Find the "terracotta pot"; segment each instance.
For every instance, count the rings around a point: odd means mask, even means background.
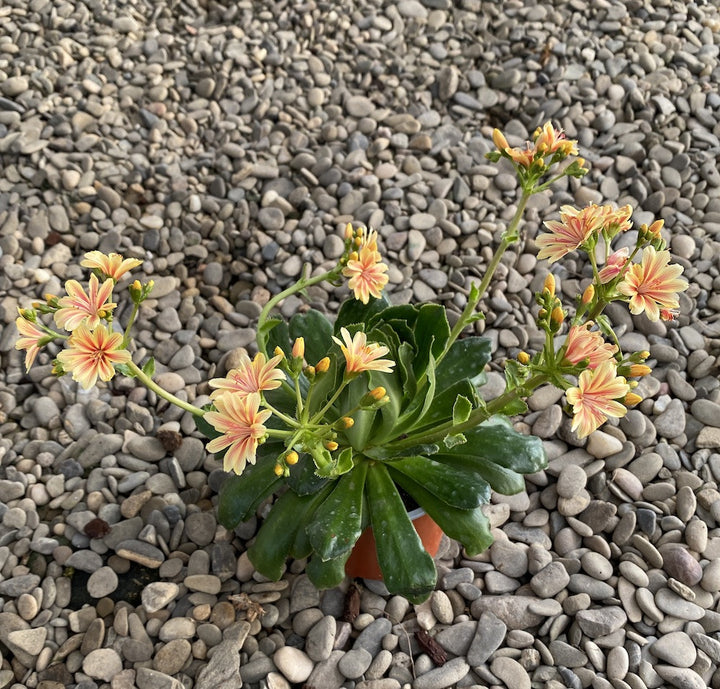
[[[354,547],[345,567],[347,576],[378,580],[383,578],[377,558],[375,538],[371,527],[367,527],[363,532]],[[439,526],[420,508],[408,513],[414,527],[417,532],[426,551],[433,557],[437,554],[443,533]]]

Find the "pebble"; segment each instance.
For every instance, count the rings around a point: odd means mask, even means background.
[[[283,673],[287,680],[292,683],[302,683],[306,681],[312,672],[314,667],[313,660],[305,653],[301,650],[290,646],[283,646],[277,650],[273,656],[273,661],[279,671]]]
[[[681,631],[666,633],[650,645],[650,650],[652,654],[662,661],[664,661],[676,667],[685,668],[691,668],[695,662],[697,654],[694,643],[686,633]]]

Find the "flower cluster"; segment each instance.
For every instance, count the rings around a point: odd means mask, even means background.
[[[364,304],[368,303],[370,296],[380,299],[382,290],[388,282],[387,265],[382,262],[382,258],[377,247],[377,232],[373,230],[367,230],[363,228],[353,231],[352,225],[348,224],[345,234],[346,241],[351,243],[352,250],[349,254],[342,270],[342,274],[349,279],[348,286],[354,292],[355,298]]]

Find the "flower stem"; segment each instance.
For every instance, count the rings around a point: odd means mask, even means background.
[[[268,318],[273,308],[284,299],[310,286],[317,284],[326,280],[333,280],[339,273],[337,267],[327,272],[311,278],[306,276],[310,269],[309,263],[305,265],[304,275],[294,284],[271,298],[263,308],[258,319],[257,330],[257,340],[258,350],[268,357],[267,347],[268,331],[266,333],[266,326]]]
[[[343,379],[342,383],[325,405],[324,407],[313,416],[309,423],[313,424],[317,423],[332,406],[338,398],[345,387],[348,385],[349,381],[344,378]]]
[[[156,383],[132,361],[129,361],[127,365],[138,380],[155,393],[169,402],[197,416],[203,416],[205,412],[201,409],[185,401],[180,399],[162,388]]]
[[[139,309],[139,304],[134,302],[132,311],[127,325],[125,329],[123,334],[122,347],[127,348],[129,344],[130,340],[130,332],[138,313]]]
[[[297,420],[294,419],[281,412],[268,403],[266,399],[263,398],[263,405],[275,415],[283,421],[288,425],[296,428],[300,426]]]

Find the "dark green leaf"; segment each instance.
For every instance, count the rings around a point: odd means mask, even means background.
[[[328,482],[326,478],[322,478],[317,475],[315,471],[316,467],[310,455],[306,453],[300,453],[298,463],[290,468],[290,474],[287,479],[287,483],[294,492],[299,495],[307,495],[316,493],[324,487]]]
[[[292,341],[299,337],[303,337],[305,344],[305,359],[307,363],[314,366],[319,361],[328,354],[333,344],[332,338],[333,330],[330,322],[321,312],[314,310],[310,310],[305,314],[296,314],[291,318],[289,326],[289,336]]]
[[[419,379],[425,374],[430,358],[436,359],[443,352],[450,335],[450,329],[444,307],[437,304],[424,304],[419,307],[417,318],[413,330],[416,343],[416,357],[414,363],[414,370],[416,375]]]
[[[324,407],[330,395],[336,390],[339,385],[341,380],[341,376],[336,356],[334,354],[330,356],[330,365],[328,371],[318,375],[314,382],[312,394],[310,398],[310,416],[312,416]]]
[[[353,298],[346,300],[341,306],[334,325],[334,329],[335,335],[339,333],[341,327],[347,327],[353,324],[368,323],[372,317],[390,306],[390,303],[384,295],[381,299],[370,298],[367,305]]]
[[[377,463],[370,466],[367,477],[368,499],[368,509],[376,543],[378,558],[385,584],[391,593],[402,595],[412,602],[416,603],[426,599],[435,587],[437,574],[432,557],[426,552],[408,516],[399,494],[383,463]]]
[[[308,528],[308,536],[314,550],[322,560],[330,560],[338,557],[352,548],[362,532],[363,500],[368,465],[368,461],[361,461],[349,472],[341,476],[330,494],[317,509],[312,523]]]
[[[526,381],[529,375],[529,369],[515,360],[507,359],[505,362],[505,375],[507,387],[508,390],[512,390],[520,386]]]
[[[467,467],[442,463],[427,457],[415,455],[388,462],[387,466],[394,478],[400,473],[411,478],[445,503],[460,509],[471,509],[490,501],[490,485],[478,475],[476,471]]]
[[[319,556],[315,556],[310,559],[305,570],[310,580],[316,588],[321,590],[336,587],[345,579],[345,565],[350,555],[351,550],[349,550],[338,557],[324,562]]]
[[[491,342],[488,338],[476,337],[468,337],[463,339],[455,341],[446,355],[437,366],[436,374],[438,382],[438,392],[444,391],[463,379],[468,379],[475,385],[481,384],[479,378],[484,373],[484,369],[491,357]]]
[[[220,489],[218,503],[218,520],[226,529],[231,530],[251,517],[259,505],[281,485],[282,479],[274,474],[274,461],[259,461],[254,465],[248,465],[242,475],[231,474],[225,481]]]
[[[258,332],[258,341],[265,339],[266,345],[266,350],[271,358],[276,347],[280,347],[288,358],[291,356],[292,345],[288,326],[286,322],[280,319],[270,319],[264,323],[263,329]]]
[[[455,425],[462,423],[468,420],[470,414],[473,408],[473,405],[467,397],[460,395],[457,398],[452,410],[452,420]]]
[[[455,383],[441,392],[435,394],[432,404],[424,416],[413,427],[413,431],[430,426],[436,426],[452,420],[453,410],[456,401],[461,395],[471,402],[473,409],[480,405],[480,400],[476,388],[468,379],[463,379]],[[438,385],[442,382],[438,379],[437,383]]]
[[[405,489],[448,536],[461,542],[470,556],[483,552],[492,544],[493,540],[489,522],[479,506],[472,509],[460,509],[449,506],[416,482],[405,475],[398,478],[398,482]]]
[[[380,461],[384,461],[417,455],[428,456],[435,454],[439,451],[439,446],[434,444],[423,444],[398,450],[393,450],[387,446],[373,447],[364,453],[369,457]]]
[[[515,398],[506,403],[502,408],[497,410],[497,413],[507,416],[513,416],[525,413],[528,409],[528,407],[524,400],[519,398]]]
[[[210,424],[205,420],[204,416],[200,416],[194,415],[195,424],[198,430],[209,439],[213,439],[223,434],[218,431]],[[204,411],[208,411],[210,408],[204,408]]]

